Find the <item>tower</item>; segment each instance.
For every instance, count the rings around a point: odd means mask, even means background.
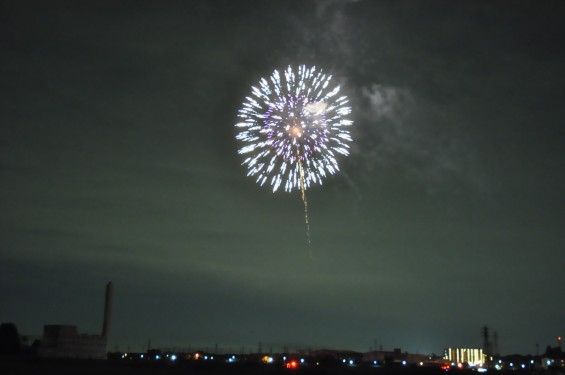
[[[490,355],[494,354],[491,352],[489,337],[489,333],[488,328],[486,325],[482,328],[481,332],[483,337],[483,353],[486,355]]]
[[[110,323],[111,318],[112,296],[112,282],[110,282],[106,285],[105,300],[104,311],[104,315],[102,331],[102,337],[107,338],[109,333]]]

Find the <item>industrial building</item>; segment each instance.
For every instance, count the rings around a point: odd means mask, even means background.
[[[112,296],[112,283],[110,282],[106,287],[103,324],[101,335],[80,334],[76,326],[72,325],[45,325],[41,344],[38,349],[38,356],[45,358],[69,358],[92,359],[107,359],[107,343],[109,332],[111,314]]]
[[[444,359],[456,364],[466,364],[473,367],[482,367],[485,363],[485,356],[482,349],[470,348],[449,348],[445,350]]]

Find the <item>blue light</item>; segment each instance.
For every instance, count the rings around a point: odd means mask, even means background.
[[[353,365],[354,363],[354,361],[353,360],[349,360],[349,365]]]
[[[176,361],[177,357],[174,353],[173,356],[172,354],[170,358],[171,360],[172,361]]]
[[[160,360],[161,356],[160,358],[160,355],[156,355],[156,359],[159,360]]]
[[[300,359],[300,363],[304,363],[305,360],[302,358]]]
[[[406,360],[403,360],[402,363],[402,365],[406,366],[407,364]]]

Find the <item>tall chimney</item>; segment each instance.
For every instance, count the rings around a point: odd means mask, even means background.
[[[106,338],[107,338],[109,332],[111,316],[112,298],[112,282],[109,282],[106,286],[105,300],[104,315],[102,331],[102,336]]]

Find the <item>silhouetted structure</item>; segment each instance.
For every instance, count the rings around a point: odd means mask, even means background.
[[[97,335],[79,334],[77,327],[73,325],[44,325],[43,338],[37,354],[41,357],[52,358],[80,358],[103,359],[107,359],[107,342],[109,331],[112,297],[112,283],[110,282],[106,287],[103,327],[102,328],[102,335]]]
[[[19,354],[21,350],[21,345],[19,336],[18,331],[16,327],[13,323],[2,323],[0,326],[0,356],[10,357],[15,356]]]
[[[110,325],[111,316],[111,312],[113,292],[112,282],[109,282],[106,287],[105,300],[105,304],[103,322],[102,335],[105,339],[108,337]]]
[[[437,364],[437,359],[433,356],[403,352],[402,352],[400,348],[396,348],[392,351],[377,350],[363,353],[362,358],[362,362],[366,362],[374,364],[389,366],[400,366],[398,365],[407,366],[432,366]]]
[[[486,355],[490,355],[492,354],[491,351],[489,336],[489,331],[487,326],[485,325],[482,329],[481,334],[482,332],[483,340],[483,353]]]

